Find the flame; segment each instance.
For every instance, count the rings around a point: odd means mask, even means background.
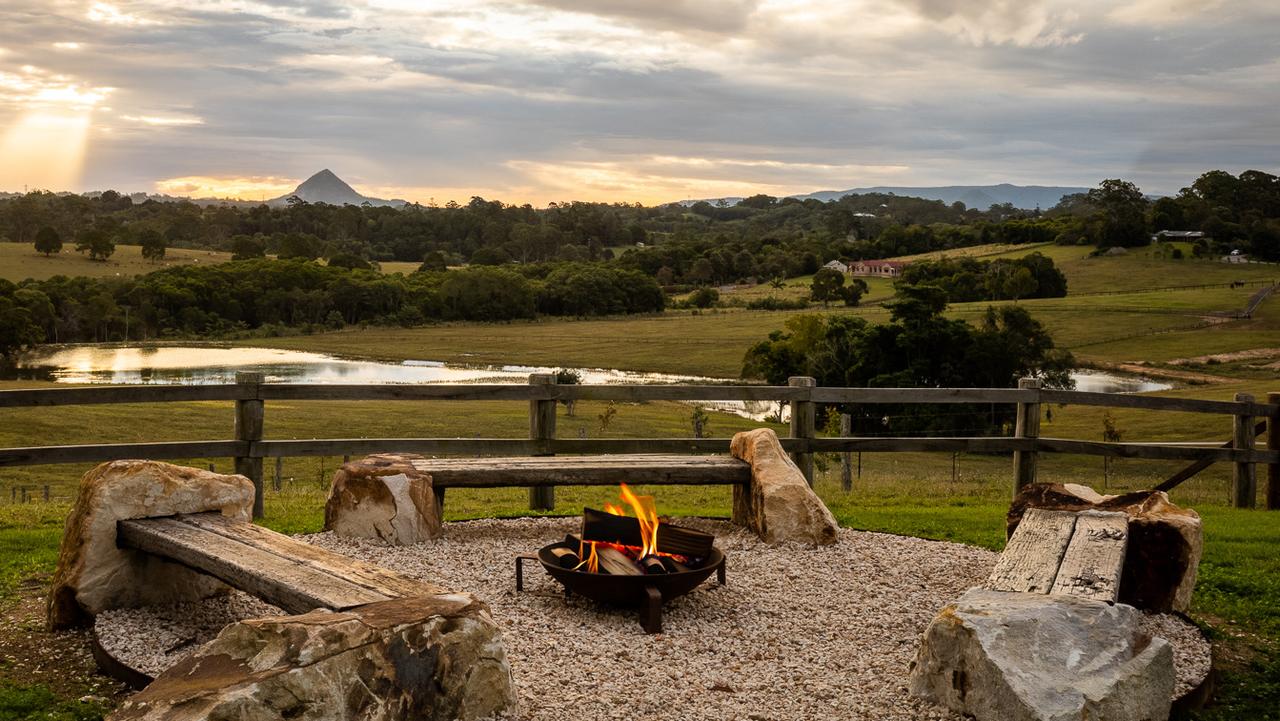
[[[642,545],[640,557],[657,554],[657,536],[659,525],[655,502],[653,496],[638,496],[625,484],[621,484],[620,493],[623,500],[630,505],[634,511],[639,522]]]

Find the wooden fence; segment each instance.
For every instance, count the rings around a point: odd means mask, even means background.
[[[728,438],[564,439],[555,435],[556,403],[564,401],[772,401],[790,404],[790,436],[781,441],[808,479],[812,480],[814,452],[946,452],[1013,453],[1014,491],[1035,481],[1039,453],[1060,453],[1157,460],[1185,460],[1194,462],[1159,487],[1169,489],[1215,462],[1233,463],[1233,500],[1237,507],[1253,507],[1257,493],[1257,464],[1268,466],[1265,506],[1280,509],[1280,393],[1270,393],[1264,403],[1245,393],[1225,401],[1041,389],[1038,379],[1023,379],[1017,388],[841,388],[816,386],[813,378],[793,377],[787,386],[731,385],[557,385],[551,374],[533,374],[528,384],[387,385],[267,384],[260,373],[239,373],[235,384],[187,386],[112,386],[0,391],[0,408],[126,403],[225,401],[234,403],[234,439],[224,440],[99,444],[0,448],[0,467],[8,466],[106,461],[129,458],[169,459],[234,457],[236,471],[252,479],[258,490],[256,513],[262,514],[263,459],[300,456],[358,455],[394,451],[441,455],[525,455],[655,453],[724,453]],[[529,438],[412,438],[276,440],[263,438],[264,412],[267,401],[398,401],[523,401],[529,403]],[[976,404],[1016,404],[1016,428],[1013,436],[988,437],[817,437],[815,412],[818,404]],[[1039,434],[1043,403],[1228,415],[1231,419],[1231,440],[1223,444],[1104,442],[1044,437]],[[548,490],[530,494],[533,508],[549,508]],[[1255,437],[1267,434],[1267,451],[1255,448]]]

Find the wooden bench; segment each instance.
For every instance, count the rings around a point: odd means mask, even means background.
[[[1123,513],[1091,511],[1071,512],[1033,508],[1027,511],[1000,557],[987,583],[990,590],[1051,594],[1062,594],[1110,602],[1117,600],[1128,539],[1128,516]]]
[[[463,488],[584,486],[629,484],[672,485],[748,484],[752,477],[750,464],[730,456],[704,456],[641,454],[466,458],[417,459],[411,462],[416,469],[431,475],[433,488],[443,508],[444,493],[447,488]],[[534,507],[551,508],[548,495],[547,505]]]
[[[400,575],[374,565],[334,553],[247,522],[233,520],[216,513],[197,514],[118,521],[117,543],[170,560],[217,578],[290,613],[305,613],[320,608],[339,611],[389,599],[444,594],[448,590]]]
[[[751,481],[751,466],[744,461],[728,456],[706,456],[631,454],[627,455],[605,455],[419,459],[411,462],[417,470],[431,474],[433,488],[480,488],[528,486],[647,484],[670,485],[745,484]]]

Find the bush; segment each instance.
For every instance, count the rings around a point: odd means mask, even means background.
[[[773,296],[750,301],[746,304],[746,308],[750,310],[766,310],[770,311],[791,310],[801,310],[808,307],[808,302],[803,299],[780,299]]]
[[[708,308],[716,304],[720,297],[718,290],[708,287],[702,287],[693,292],[689,299],[689,303],[693,306],[702,309]]]

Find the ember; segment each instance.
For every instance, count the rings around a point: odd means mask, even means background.
[[[582,534],[570,534],[562,541],[542,548],[536,556],[517,557],[517,590],[523,590],[523,560],[538,560],[550,574],[564,585],[567,593],[574,592],[601,602],[641,607],[641,621],[647,631],[661,631],[661,602],[690,592],[715,571],[721,584],[725,582],[723,554],[715,548],[713,535],[660,521],[652,496],[638,496],[624,484],[620,495],[635,515],[629,517],[623,507],[606,504],[604,511],[584,508]]]

